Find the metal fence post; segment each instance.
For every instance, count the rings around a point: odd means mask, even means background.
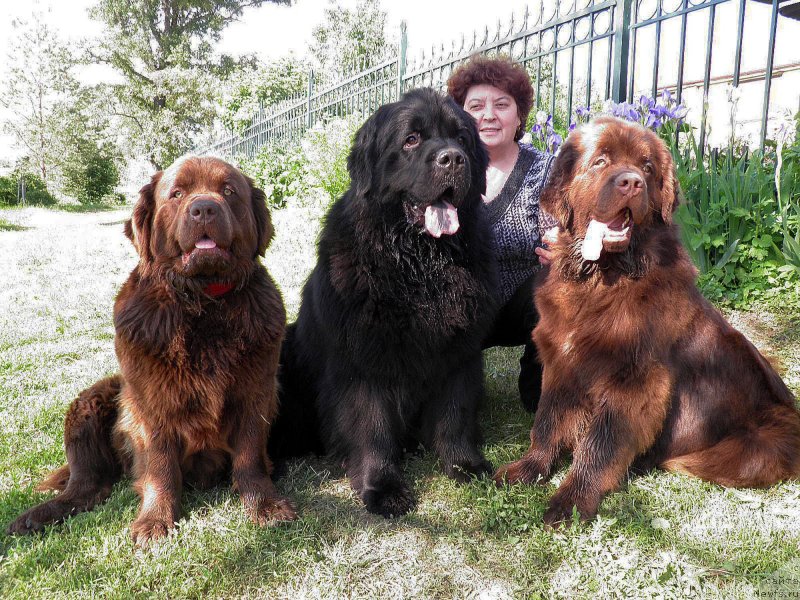
[[[313,126],[312,119],[312,99],[314,88],[314,70],[310,68],[308,77],[307,100],[307,120],[307,128],[311,128]]]
[[[611,93],[612,100],[617,103],[625,101],[627,94],[628,64],[632,7],[632,0],[617,0],[615,11],[613,61],[613,79]]]
[[[405,20],[402,20],[400,26],[400,37],[398,54],[397,73],[397,100],[401,97],[404,90],[404,81],[406,69],[407,41],[407,24]]]

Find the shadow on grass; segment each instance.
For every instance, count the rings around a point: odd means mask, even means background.
[[[56,211],[81,214],[82,213],[111,212],[127,208],[131,208],[131,206],[127,204],[57,204],[46,208]]]
[[[17,224],[11,223],[0,218],[0,232],[7,231],[26,231],[31,228],[23,226]]]

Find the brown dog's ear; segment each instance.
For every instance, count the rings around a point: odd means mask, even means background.
[[[134,208],[132,218],[126,221],[124,227],[125,235],[130,239],[141,258],[147,261],[152,259],[150,248],[150,239],[152,228],[152,223],[155,212],[155,189],[164,172],[160,171],[151,177],[151,181],[140,189],[139,198]]]
[[[251,190],[251,198],[253,214],[255,219],[257,238],[257,254],[263,256],[270,243],[273,238],[274,232],[269,212],[267,208],[265,192],[255,186],[253,181],[249,177],[246,178]]]
[[[667,157],[663,162],[664,166],[663,171],[661,190],[661,206],[660,215],[663,222],[667,225],[671,225],[673,221],[673,214],[677,209],[682,197],[681,189],[677,176],[677,172],[670,155],[667,152]]]
[[[575,166],[581,153],[577,134],[573,132],[562,147],[551,168],[547,183],[541,193],[540,205],[542,209],[557,220],[562,229],[568,229],[571,221],[573,212],[567,197],[569,186],[573,178]]]

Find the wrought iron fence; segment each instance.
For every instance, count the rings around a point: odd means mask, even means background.
[[[755,141],[764,147],[770,117],[782,107],[797,111],[800,100],[800,44],[796,44],[800,23],[781,16],[780,0],[729,0],[556,0],[548,5],[542,0],[532,9],[528,6],[520,17],[512,17],[509,22],[451,43],[448,49],[443,44],[413,61],[407,60],[407,37],[404,23],[396,53],[340,81],[318,88],[311,72],[307,93],[259,111],[243,132],[229,134],[199,152],[235,157],[251,157],[269,143],[294,144],[312,124],[329,117],[358,113],[368,115],[380,105],[397,99],[405,90],[426,86],[443,89],[452,70],[473,54],[506,54],[527,67],[536,91],[536,110],[547,110],[557,123],[568,124],[577,105],[598,107],[604,100],[631,101],[639,94],[655,94],[667,88],[692,109],[702,148],[706,145],[710,114],[715,114],[723,84],[762,86],[760,109],[754,111],[755,101],[747,103],[759,127]],[[746,40],[766,40],[763,65],[742,71]],[[789,56],[777,68],[774,63],[780,23]],[[768,18],[769,31],[747,29],[747,14]],[[773,82],[778,77],[785,79],[779,107],[775,100]]]

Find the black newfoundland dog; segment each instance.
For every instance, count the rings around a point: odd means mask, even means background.
[[[295,455],[313,448],[342,460],[353,487],[369,511],[386,516],[405,515],[416,503],[400,467],[404,447],[419,441],[436,452],[447,475],[460,481],[492,471],[479,449],[480,435],[476,414],[484,391],[481,346],[495,316],[497,279],[492,237],[481,202],[488,159],[471,117],[451,100],[425,88],[406,93],[399,102],[382,106],[359,130],[348,160],[352,187],[331,207],[319,240],[317,264],[304,288],[298,321],[290,328],[282,351],[281,413],[269,442],[279,456]]]

